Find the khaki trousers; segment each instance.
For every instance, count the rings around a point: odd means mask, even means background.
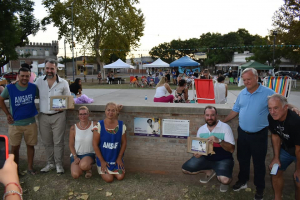
[[[66,124],[66,111],[61,112],[63,113],[58,113],[54,115],[48,115],[41,113],[39,113],[39,130],[43,144],[44,144],[47,158],[48,164],[56,164],[63,165],[64,145],[64,136]]]

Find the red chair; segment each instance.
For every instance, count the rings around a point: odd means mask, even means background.
[[[194,79],[195,83],[196,92],[196,96],[198,103],[213,104],[215,104],[215,97],[213,81],[212,79]]]
[[[130,84],[134,78],[134,76],[130,76]]]

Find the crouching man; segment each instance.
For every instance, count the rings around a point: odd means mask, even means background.
[[[268,117],[269,123],[269,129],[272,134],[272,146],[273,144],[274,157],[269,166],[270,171],[276,162],[279,166],[277,174],[272,176],[272,183],[275,194],[275,200],[282,200],[283,180],[283,173],[286,169],[292,162],[296,162],[296,170],[294,174],[294,177],[296,189],[296,199],[300,200],[300,116],[295,113],[288,108],[288,103],[286,98],[279,94],[274,94],[268,98],[268,108],[270,113]]]
[[[206,124],[200,127],[197,133],[197,137],[204,138],[208,138],[209,142],[213,142],[213,149],[216,154],[205,156],[200,154],[196,154],[189,160],[183,164],[182,169],[183,173],[190,174],[197,174],[201,172],[205,173],[205,177],[199,181],[202,183],[207,183],[217,174],[217,179],[221,182],[220,191],[225,193],[228,189],[229,185],[232,180],[232,174],[233,170],[234,162],[232,155],[234,151],[235,147],[235,143],[233,134],[230,126],[222,122],[217,120],[217,109],[211,106],[207,106],[204,111],[205,118]]]

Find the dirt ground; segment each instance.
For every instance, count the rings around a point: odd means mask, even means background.
[[[83,199],[96,200],[100,199],[117,200],[157,200],[164,199],[169,200],[182,199],[186,200],[193,199],[216,199],[225,200],[229,199],[238,200],[249,200],[254,198],[255,188],[253,185],[253,180],[250,181],[247,190],[242,190],[238,192],[234,192],[231,187],[226,193],[219,192],[220,184],[215,177],[208,184],[201,184],[199,181],[203,174],[193,175],[186,175],[181,173],[147,172],[135,172],[127,171],[124,181],[115,181],[109,184],[105,183],[98,174],[95,165],[93,168],[93,175],[89,180],[83,176],[76,180],[71,177],[69,167],[65,167],[65,174],[61,175],[57,175],[55,170],[45,174],[32,175],[26,174],[20,177],[21,185],[24,191],[23,196],[24,200],[72,200]],[[284,192],[284,199],[294,199],[294,187],[292,183],[291,175],[289,174],[286,181]],[[265,200],[273,199],[273,191],[270,183],[270,179],[266,178]],[[22,159],[20,166],[22,171],[26,170],[26,162]],[[40,163],[35,163],[35,168],[40,169],[44,166],[44,162]],[[0,189],[0,194],[3,193],[4,188],[1,184]],[[236,180],[234,179],[230,186],[232,186]],[[236,171],[233,176],[236,177]]]

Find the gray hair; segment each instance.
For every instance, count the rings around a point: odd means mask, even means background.
[[[48,62],[55,65],[57,68],[58,64],[57,60],[50,58],[45,60],[45,66],[47,62],[48,64]]]
[[[242,72],[241,76],[242,75],[245,73],[249,72],[250,70],[257,78],[258,76],[258,74],[256,69],[252,68],[247,68]]]
[[[268,101],[271,99],[276,99],[280,101],[282,105],[282,107],[283,107],[288,104],[287,99],[287,98],[280,94],[276,94],[278,93],[274,94],[270,96],[268,96]]]

